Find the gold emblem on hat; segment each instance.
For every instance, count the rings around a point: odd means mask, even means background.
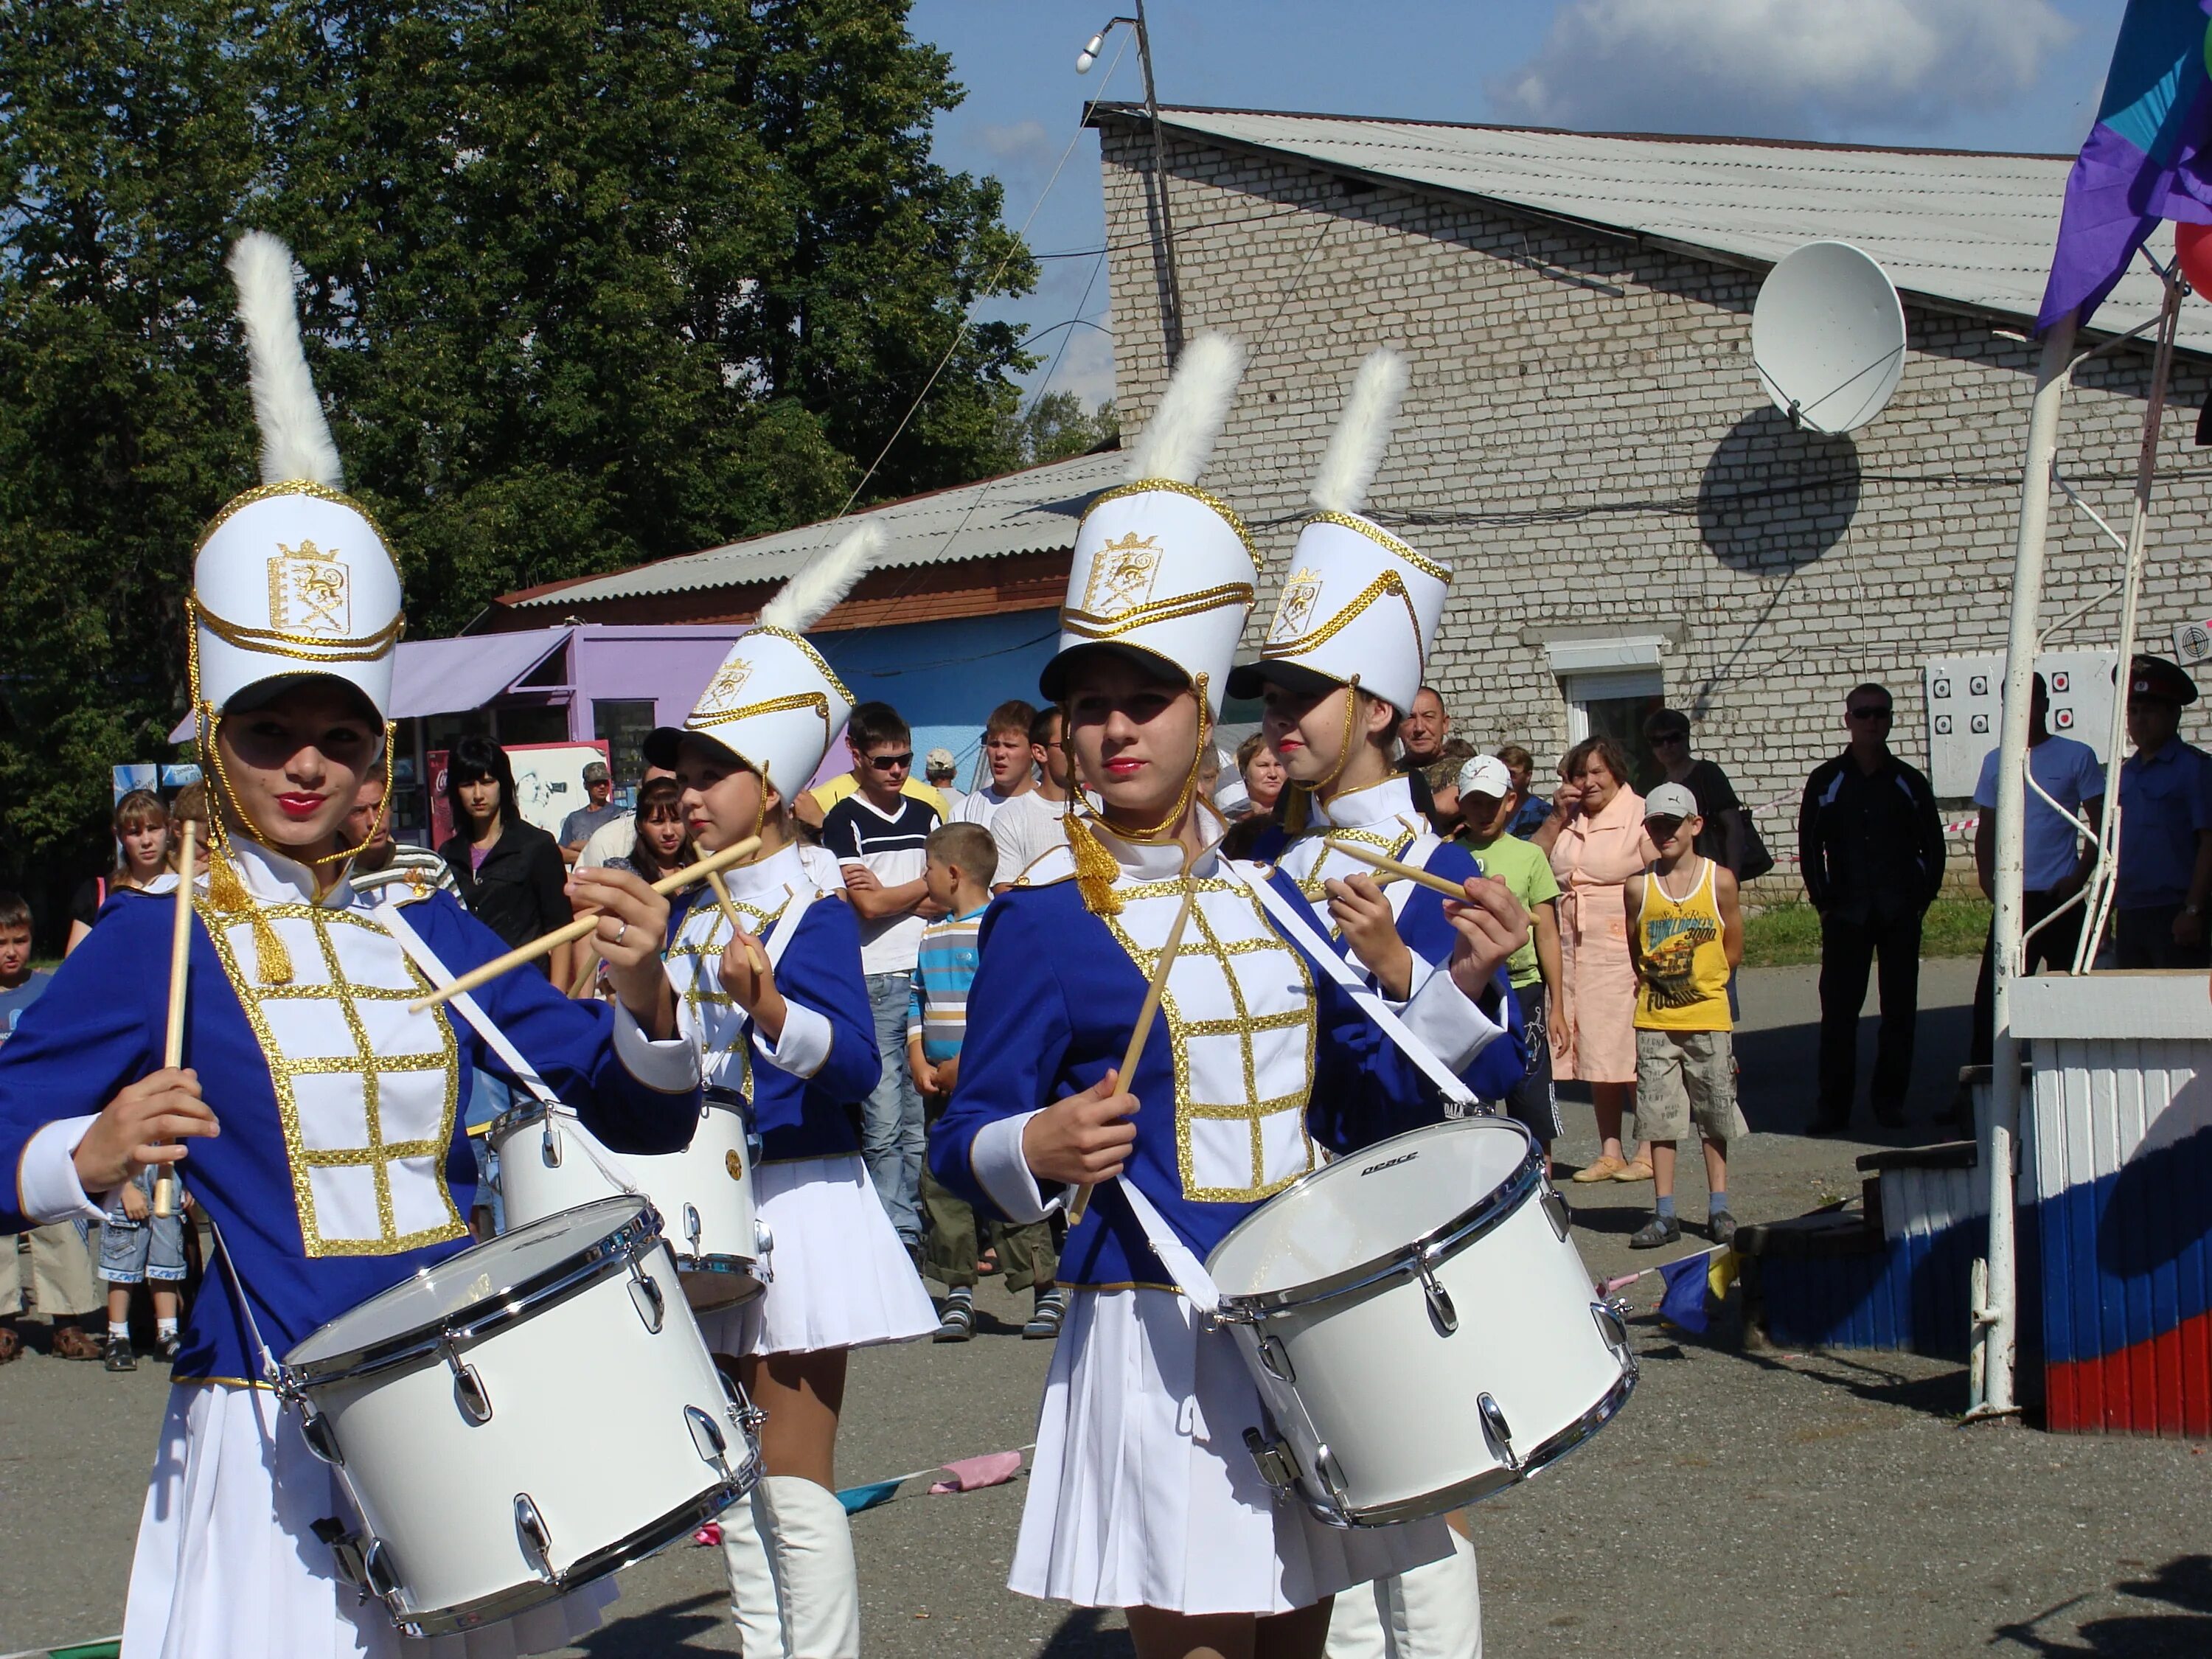
[[[1323,582],[1318,574],[1310,568],[1297,571],[1288,580],[1281,595],[1270,639],[1280,640],[1297,636],[1305,629],[1319,599]]]
[[[1164,556],[1155,538],[1140,538],[1133,531],[1119,540],[1108,540],[1093,558],[1082,609],[1111,617],[1149,600]]]
[[[719,710],[733,706],[753,672],[753,665],[742,658],[732,658],[725,662],[718,671],[700,700],[699,708],[702,711]]]
[[[270,625],[276,630],[343,636],[350,633],[349,570],[339,559],[337,550],[320,550],[311,540],[304,539],[295,548],[278,543],[279,556],[267,561]]]

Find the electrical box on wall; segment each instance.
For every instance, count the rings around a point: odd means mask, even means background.
[[[1996,745],[2000,731],[2005,658],[2002,653],[1929,659],[1924,668],[1930,785],[1938,798],[1966,798],[1973,793],[1985,756]],[[2103,762],[2114,703],[2116,653],[2106,649],[2045,653],[2037,660],[2050,691],[2049,727],[2054,733],[2087,743]]]

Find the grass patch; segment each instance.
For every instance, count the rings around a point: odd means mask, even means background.
[[[1771,906],[1745,919],[1744,967],[1817,964],[1820,958],[1820,921],[1809,903],[1799,902]],[[1991,905],[1984,898],[1940,897],[1924,915],[1921,955],[1923,958],[1977,956],[1981,952],[1990,922]]]

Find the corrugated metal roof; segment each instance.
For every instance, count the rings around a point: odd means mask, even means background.
[[[1771,264],[1805,241],[1830,237],[1853,242],[1881,263],[1900,290],[1950,305],[2025,320],[2035,316],[2049,270],[2070,157],[1887,149],[1739,139],[1601,134],[1185,107],[1162,110],[1164,123],[1201,135],[1304,157],[1333,167],[1489,200],[1755,264]],[[2099,331],[2123,331],[2156,316],[2161,286],[2139,260],[2094,319]],[[2185,347],[2212,352],[2212,307],[2189,306],[2182,313],[2179,340]],[[2172,258],[2172,229],[2161,226],[2150,245],[2162,260]]]
[[[871,568],[897,568],[1073,549],[1079,517],[1091,496],[1119,480],[1127,458],[1108,452],[1055,462],[975,483],[895,501],[846,519],[815,523],[508,599],[514,608],[565,606],[580,602],[731,587],[787,579],[864,517],[883,525],[889,541]]]

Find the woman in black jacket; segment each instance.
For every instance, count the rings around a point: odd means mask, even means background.
[[[521,945],[571,921],[573,913],[565,893],[567,872],[554,836],[525,821],[517,809],[515,784],[509,759],[500,746],[485,737],[468,736],[458,740],[448,757],[445,791],[456,830],[438,849],[454,874],[465,908],[511,945]],[[557,985],[566,986],[570,955],[565,946],[537,964]]]

